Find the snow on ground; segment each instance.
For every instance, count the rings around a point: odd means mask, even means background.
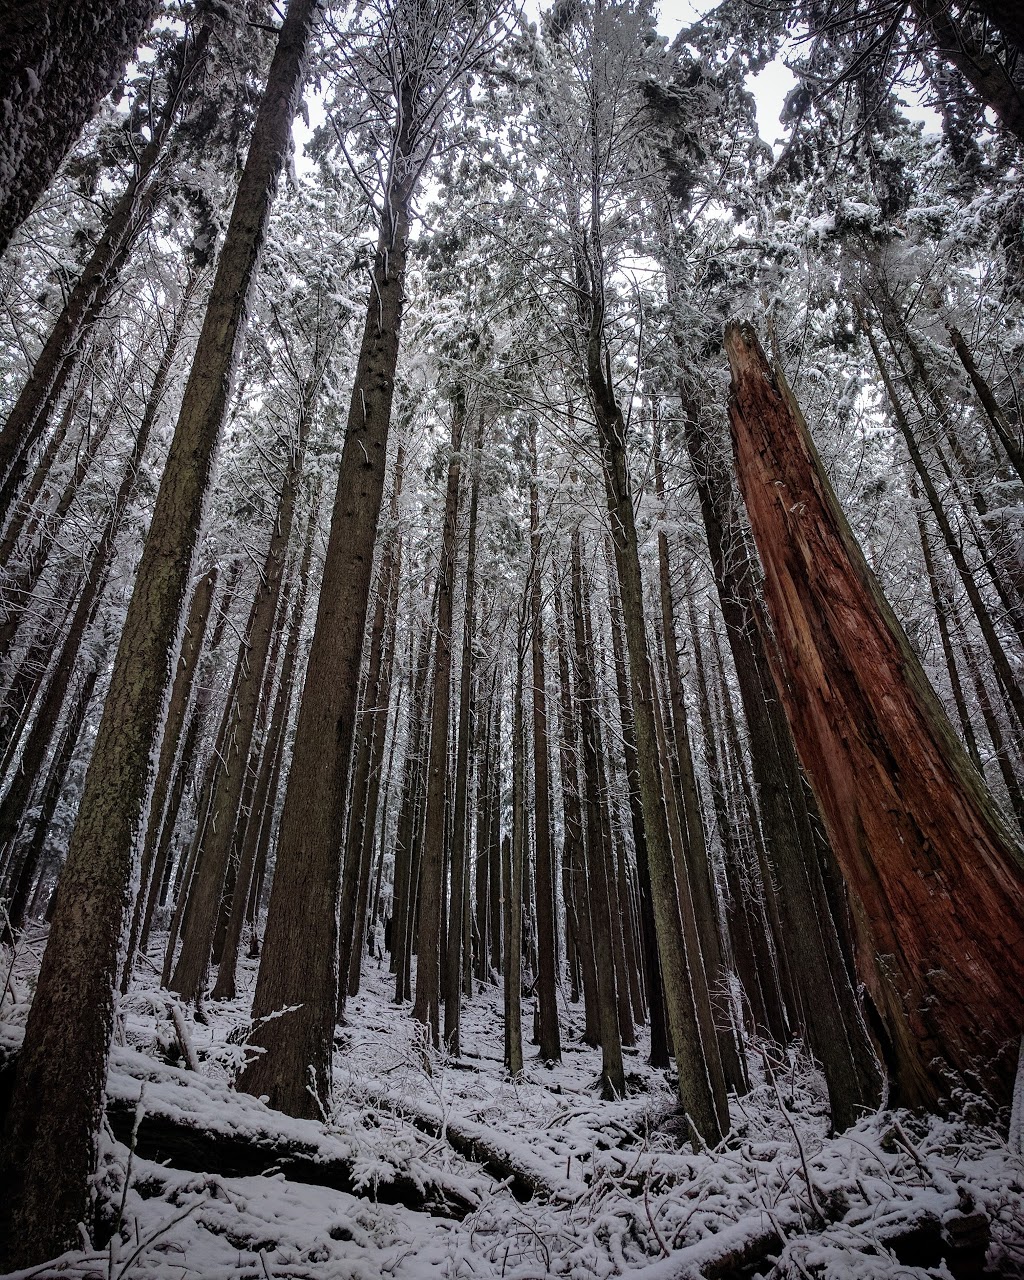
[[[216,1280],[239,1277],[317,1280],[473,1280],[477,1277],[666,1280],[814,1277],[818,1280],[947,1280],[986,1275],[1024,1278],[1024,1162],[1005,1142],[1005,1121],[969,1095],[944,1119],[881,1111],[838,1138],[827,1138],[822,1082],[805,1058],[763,1044],[752,1057],[752,1093],[733,1102],[734,1133],[721,1149],[696,1155],[679,1145],[672,1082],[646,1064],[643,1045],[626,1053],[630,1095],[614,1103],[601,1102],[596,1090],[600,1055],[581,1043],[582,1008],[563,1004],[563,1062],[551,1067],[530,1056],[520,1081],[504,1075],[501,989],[487,986],[464,1007],[460,1060],[426,1048],[406,1008],[395,1007],[388,968],[370,960],[362,993],[349,1002],[347,1025],[339,1030],[334,1092],[323,1124],[286,1118],[229,1087],[240,1061],[255,968],[247,964],[236,1002],[209,1005],[207,1026],[184,1014],[200,1075],[166,1063],[178,1052],[166,996],[148,968],[124,1002],[112,1059],[110,1094],[125,1117],[158,1115],[231,1139],[295,1144],[311,1168],[347,1160],[357,1195],[269,1171],[258,1176],[228,1177],[152,1163],[106,1132],[96,1194],[111,1242],[101,1249],[83,1248],[25,1276],[103,1277],[107,1280]],[[26,1015],[35,947],[23,948],[5,992],[0,1048],[15,1048]],[[383,1201],[397,1176],[402,1186],[425,1189],[460,1220]],[[524,1029],[531,1026],[532,1006],[524,1001]],[[0,981],[7,981],[10,959],[3,956]]]

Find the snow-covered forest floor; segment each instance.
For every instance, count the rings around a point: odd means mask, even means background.
[[[465,1006],[459,1061],[424,1048],[408,1009],[394,1006],[388,966],[369,961],[361,996],[350,1001],[323,1123],[289,1119],[229,1087],[241,1059],[255,966],[245,965],[237,1001],[209,1005],[207,1026],[184,1014],[184,1037],[175,1031],[167,996],[148,967],[123,1002],[108,1087],[110,1124],[105,1132],[97,1197],[100,1247],[84,1238],[82,1250],[20,1275],[123,1278],[270,1277],[323,1280],[431,1277],[641,1277],[645,1280],[686,1280],[690,1277],[902,1277],[1024,1276],[1024,1163],[983,1101],[965,1094],[945,1119],[881,1111],[838,1138],[827,1137],[822,1082],[806,1060],[764,1044],[750,1066],[753,1089],[733,1104],[734,1129],[725,1147],[696,1156],[682,1146],[671,1080],[646,1066],[644,1041],[628,1053],[629,1097],[608,1103],[598,1096],[599,1054],[581,1043],[582,1006],[562,1005],[563,1063],[551,1067],[528,1055],[523,1079],[511,1082],[503,1069],[502,991],[489,985]],[[20,1041],[42,938],[2,957],[3,1000],[0,1053],[8,1063]],[[198,1071],[179,1064],[183,1039]],[[532,1007],[524,1000],[524,1028],[530,1028]]]

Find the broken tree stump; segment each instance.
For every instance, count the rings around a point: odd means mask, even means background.
[[[739,482],[764,571],[764,591],[774,634],[766,637],[778,691],[850,893],[857,932],[858,967],[885,1028],[888,1061],[899,1103],[932,1106],[949,1088],[948,1067],[989,1089],[1000,1103],[1009,1101],[1024,1011],[1024,854],[955,733],[868,565],[831,489],[801,413],[783,379],[773,372],[751,326],[732,322],[724,334],[733,379],[729,410]]]

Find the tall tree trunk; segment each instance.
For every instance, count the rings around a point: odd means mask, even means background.
[[[962,23],[953,18],[946,0],[911,0],[910,7],[923,34],[933,40],[937,53],[961,73],[985,104],[990,107],[1005,128],[1024,145],[1024,91],[1011,75],[1006,66],[985,49],[977,45]]]
[[[951,324],[947,324],[947,330],[956,353],[962,364],[998,438],[1019,480],[1024,484],[1024,454],[1008,420],[989,385],[978,368],[971,351],[959,330]]]
[[[442,900],[445,888],[444,865],[449,843],[446,837],[446,784],[449,773],[449,720],[451,685],[453,593],[461,474],[461,452],[465,425],[464,390],[457,389],[453,405],[451,443],[437,577],[437,615],[435,631],[430,730],[423,840],[419,882],[419,912],[417,936],[417,967],[413,1016],[427,1027],[432,1045],[439,1044],[439,1010],[442,934]]]
[[[947,674],[953,699],[965,744],[972,761],[979,773],[983,773],[983,767],[972,723],[969,715],[963,688],[956,662],[949,625],[945,592],[938,573],[927,528],[919,503],[919,492],[911,472],[910,481],[910,490],[926,574],[928,581]]]
[[[208,820],[201,841],[197,870],[191,886],[187,925],[170,987],[189,1001],[202,1001],[208,980],[211,952],[258,715],[267,661],[271,648],[302,471],[305,443],[323,371],[318,354],[313,359],[313,371],[301,391],[295,435],[286,440],[288,459],[267,546],[245,630],[239,644],[236,681],[231,700],[228,725],[217,760]]]
[[[502,971],[504,951],[504,915],[502,907],[504,885],[502,868],[504,843],[501,820],[503,777],[502,712],[502,679],[497,673],[493,698],[493,740],[491,764],[491,784],[488,790],[488,828],[487,843],[490,866],[489,874],[490,892],[490,969],[493,976]]]
[[[342,1022],[349,993],[353,962],[357,972],[361,963],[362,932],[359,907],[360,899],[365,907],[376,823],[376,791],[371,802],[371,774],[380,767],[380,757],[389,710],[391,677],[390,667],[399,584],[401,535],[397,520],[404,469],[405,445],[398,445],[388,516],[389,533],[378,571],[375,611],[371,628],[368,666],[357,732],[358,747],[353,767],[345,858],[341,884],[339,918],[339,973],[338,1018]]]
[[[238,857],[238,867],[217,980],[212,993],[213,999],[233,999],[236,994],[237,963],[245,923],[250,918],[249,905],[262,850],[267,849],[264,837],[269,835],[277,791],[278,773],[291,699],[295,667],[309,584],[309,573],[316,528],[315,501],[309,517],[304,546],[296,575],[297,588],[284,643],[284,654],[253,792],[251,809]]]
[[[715,1146],[729,1127],[728,1103],[723,1090],[713,1090],[697,1017],[694,984],[704,978],[698,956],[687,957],[672,851],[654,711],[655,690],[644,616],[644,599],[633,498],[625,446],[625,424],[611,381],[610,361],[603,347],[603,314],[595,302],[588,343],[587,382],[599,436],[608,513],[611,524],[630,671],[640,786],[669,1026],[678,1069],[678,1092],[699,1140]]]
[[[77,421],[87,385],[91,383],[87,423],[90,423],[95,405],[97,374],[87,366],[93,362],[83,354],[83,359],[77,363],[74,385],[64,399],[61,415],[32,468],[32,475],[20,496],[0,542],[0,561],[6,570],[18,542],[26,528],[30,537],[39,519],[39,497],[51,475],[55,462],[60,455],[72,427]]]
[[[409,160],[414,144],[414,105],[403,92],[400,126],[372,270],[366,318],[354,379],[317,614],[297,720],[292,760],[278,835],[277,860],[253,1010],[253,1042],[265,1051],[242,1072],[239,1087],[294,1115],[316,1117],[329,1095],[337,996],[338,947],[336,909],[340,875],[338,852],[341,843],[377,525],[385,481],[387,448],[402,319],[410,214],[418,170]]]
[[[793,737],[774,692],[766,648],[755,621],[761,611],[748,537],[736,514],[736,502],[725,460],[703,425],[684,381],[680,380],[684,437],[699,500],[718,594],[750,739],[750,759],[757,791],[756,799],[771,863],[762,876],[768,893],[773,874],[778,880],[779,919],[775,934],[785,966],[801,999],[790,999],[790,1013],[800,1013],[809,1046],[823,1067],[835,1129],[849,1128],[864,1107],[877,1107],[883,1093],[880,1072],[853,986],[847,977],[836,926],[826,904],[816,848]]]
[[[479,411],[474,445],[468,519],[458,728],[454,772],[455,791],[452,820],[451,901],[447,955],[445,960],[444,1025],[444,1042],[449,1053],[459,1057],[461,1050],[460,1037],[463,952],[468,940],[464,919],[469,901],[469,866],[471,842],[470,789],[472,740],[475,728],[474,646],[476,642],[476,577],[479,476],[484,426],[484,412]]]
[[[662,529],[658,533],[659,577],[662,633],[668,689],[669,707],[665,714],[665,733],[669,749],[671,780],[675,794],[686,869],[709,993],[722,993],[730,983],[719,928],[717,901],[693,759],[678,651],[677,627],[672,587],[667,533]],[[747,1090],[746,1074],[732,1026],[731,1009],[726,1007],[718,1023],[711,1019],[727,1084],[739,1093]],[[664,479],[659,428],[655,446],[655,482],[658,499],[664,504]]]
[[[614,552],[611,548],[609,571],[610,619],[617,695],[631,823],[637,869],[640,905],[640,920],[651,1032],[650,1064],[663,1070],[669,1066],[669,1048],[664,995],[657,939],[636,749],[636,735],[631,703],[620,603],[610,578],[614,567]]]
[[[368,774],[365,810],[361,833],[360,868],[351,951],[347,968],[348,996],[358,995],[364,953],[371,872],[379,815],[381,819],[381,844],[377,864],[377,890],[374,898],[379,898],[386,819],[387,780],[382,778],[393,679],[401,548],[399,539],[394,549],[395,565],[392,573],[377,699],[369,748]],[[381,782],[384,781],[385,811],[380,813]],[[389,757],[389,773],[393,760],[395,743],[392,735]],[[396,703],[396,718],[400,708],[401,694],[400,688]]]
[[[396,834],[395,886],[392,929],[395,943],[394,956],[396,979],[395,1003],[401,1003],[411,998],[411,962],[412,938],[419,865],[419,815],[421,807],[421,795],[426,765],[426,739],[429,711],[427,688],[434,614],[437,598],[436,581],[429,616],[424,620],[415,667],[409,676],[412,682],[402,797]]]
[[[0,523],[7,517],[28,451],[45,429],[53,409],[73,367],[74,356],[85,333],[98,316],[117,285],[135,242],[147,225],[160,192],[158,169],[164,147],[187,91],[204,64],[212,30],[205,24],[197,36],[187,33],[179,45],[177,66],[169,81],[165,107],[153,125],[150,139],[139,155],[130,180],[118,200],[104,230],[33,367],[33,371],[0,431]]]
[[[504,1060],[506,1068],[514,1080],[522,1074],[524,1066],[522,1036],[522,939],[526,829],[526,748],[524,714],[524,671],[526,659],[525,612],[523,607],[518,629],[516,670],[513,682],[513,701],[511,754],[512,760],[511,833],[502,841],[502,863],[504,1012]]]
[[[146,827],[141,863],[140,889],[137,895],[122,974],[121,991],[126,994],[131,978],[145,918],[151,914],[150,902],[153,896],[154,887],[158,887],[162,869],[155,866],[157,842],[171,778],[190,699],[193,680],[201,654],[218,573],[216,566],[201,578],[194,591],[169,703]]]
[[[581,726],[587,884],[596,979],[597,1032],[602,1053],[602,1086],[606,1097],[624,1096],[625,1082],[621,1046],[611,922],[611,888],[607,882],[603,849],[604,837],[601,814],[603,792],[594,657],[588,638],[587,612],[590,608],[582,561],[582,535],[576,530],[571,551],[574,653],[577,676],[577,705]]]
[[[531,417],[530,434],[531,462],[530,507],[531,579],[529,589],[529,607],[531,626],[533,755],[534,759],[535,882],[538,956],[537,987],[539,1006],[539,1047],[542,1060],[555,1063],[561,1059],[557,1006],[555,877],[551,832],[551,791],[548,737],[545,650],[542,609],[542,551],[537,473],[538,465],[536,419]]]
[[[185,732],[159,814],[155,811],[156,793],[154,789],[147,825],[147,843],[151,837],[155,841],[154,868],[146,901],[138,943],[138,951],[146,956],[155,909],[177,895],[177,890],[172,894],[173,861],[171,854],[178,817],[187,786],[191,782],[201,733],[207,723],[214,692],[212,684],[201,680],[191,712],[183,726]],[[208,649],[208,662],[212,662],[219,649],[232,607],[238,567],[237,561],[229,571],[219,605]],[[172,922],[167,950],[172,951],[177,937],[177,925]],[[165,984],[169,976],[169,967],[163,979]],[[150,837],[150,824],[153,824],[153,833]]]
[[[0,1266],[33,1265],[59,1253],[77,1239],[77,1224],[85,1215],[103,1103],[120,940],[133,875],[134,849],[149,788],[150,763],[160,730],[166,691],[176,658],[176,640],[213,460],[276,184],[291,144],[291,123],[300,96],[309,46],[319,10],[316,0],[290,0],[247,158],[192,370],[153,513],[63,874],[14,1084],[3,1155],[5,1182],[17,1190],[4,1201]]]
[[[45,568],[64,519],[78,493],[78,489],[99,449],[118,407],[116,395],[112,400],[104,421],[92,436],[86,448],[80,451],[78,462],[53,511],[47,514],[41,526],[29,524],[26,532],[32,543],[24,563],[14,568],[10,584],[4,588],[4,619],[0,623],[0,660],[9,652],[30,596]],[[171,327],[147,399],[138,433],[144,449],[162,404],[165,388],[183,333],[198,277],[195,273],[190,280]],[[26,527],[18,512],[11,520],[0,545],[0,557],[6,569],[9,565],[21,530]]]
[[[911,461],[923,487],[944,545],[957,570],[972,608],[999,682],[1022,727],[1024,727],[1024,693],[1010,664],[992,619],[964,553],[962,543],[954,531],[923,458],[916,439],[866,317],[861,311],[861,319],[892,408],[894,419],[904,439]]]
[[[784,1008],[775,961],[769,942],[770,932],[767,920],[760,910],[760,902],[749,891],[745,880],[755,872],[748,867],[737,838],[727,798],[727,772],[723,760],[726,745],[718,743],[725,727],[716,732],[711,697],[693,597],[692,591],[687,596],[688,617],[698,692],[698,707],[704,751],[705,766],[710,780],[713,805],[729,893],[726,909],[740,981],[753,1011],[756,1025],[768,1031],[778,1044],[784,1044],[788,1038]],[[758,836],[751,830],[752,840]]]
[[[600,1005],[587,881],[583,805],[581,788],[578,741],[578,720],[573,700],[570,676],[570,659],[561,589],[556,588],[554,595],[560,695],[560,766],[563,806],[563,838],[562,861],[568,891],[565,895],[567,923],[574,940],[583,990],[585,1019],[583,1040],[596,1048],[600,1043]]]
[[[153,421],[152,417],[144,416],[120,484],[94,548],[79,598],[34,714],[32,726],[22,748],[18,768],[0,805],[0,849],[8,845],[21,822],[31,791],[51,745],[84,638],[95,619],[114,558],[118,536],[127,516],[138,482],[140,465],[144,457]]]
[[[78,742],[101,665],[94,661],[90,669],[82,678],[69,706],[68,713],[42,786],[39,792],[37,817],[21,825],[24,849],[15,851],[15,863],[20,862],[20,869],[13,885],[6,912],[3,932],[9,942],[13,943],[15,934],[24,927],[32,886],[37,882],[49,827],[57,807],[71,760]],[[25,826],[30,827],[26,838]]]
[[[492,713],[495,679],[492,675],[490,694],[484,702],[478,726],[477,740],[474,751],[476,771],[476,836],[474,894],[474,974],[480,983],[488,980],[490,971],[489,896],[489,880],[490,860],[488,854],[489,795],[492,782],[490,776],[491,754]]]
[[[896,1096],[905,1105],[933,1105],[948,1086],[943,1061],[983,1082],[998,1098],[1009,1098],[1022,1026],[1020,994],[1024,980],[1024,854],[987,793],[863,558],[827,481],[796,403],[777,372],[774,376],[750,326],[729,325],[725,337],[733,379],[730,413],[740,483],[766,575],[765,592],[777,636],[772,669],[853,900],[860,968],[892,1039]]]
[[[159,6],[156,0],[60,0],[50,4],[12,6],[5,15],[4,47],[0,60],[0,255],[42,194],[85,124],[122,73]]]

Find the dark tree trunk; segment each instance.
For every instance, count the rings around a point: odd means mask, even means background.
[[[132,175],[35,364],[27,382],[0,432],[0,522],[8,515],[16,487],[24,471],[27,452],[46,428],[51,414],[73,368],[74,357],[84,337],[116,287],[134,245],[147,224],[159,195],[158,167],[165,144],[188,87],[203,67],[211,32],[205,25],[197,37],[186,36],[180,44],[178,66],[168,85],[167,103],[153,127],[150,140],[140,153]],[[0,211],[0,246],[5,244]]]
[[[421,797],[426,766],[426,739],[428,720],[428,678],[434,613],[437,596],[435,584],[429,617],[424,620],[412,682],[402,797],[396,834],[396,865],[392,932],[395,940],[394,959],[396,978],[396,1004],[411,999],[411,954],[418,880]]]
[[[394,621],[399,583],[401,537],[398,525],[398,511],[404,468],[404,445],[398,446],[387,521],[389,530],[378,570],[373,621],[371,625],[368,664],[357,728],[357,747],[353,766],[347,835],[339,905],[339,970],[338,1019],[344,1021],[345,1004],[349,994],[353,963],[357,975],[361,964],[362,929],[356,939],[360,898],[365,909],[376,823],[376,795],[371,806],[372,774],[379,769],[383,727],[387,724],[390,699],[390,655],[394,641]]]
[[[445,960],[444,1041],[448,1052],[456,1056],[461,1053],[460,1036],[464,949],[468,942],[465,920],[469,898],[469,867],[471,820],[469,797],[472,743],[475,726],[474,667],[474,646],[476,642],[476,577],[479,474],[485,416],[480,412],[473,452],[467,538],[462,652],[461,658],[459,714],[454,773],[455,790],[452,819],[451,902],[447,955]]]
[[[388,550],[386,580],[388,591],[384,631],[368,750],[365,802],[360,820],[360,861],[351,946],[347,965],[343,948],[339,976],[348,978],[347,995],[358,995],[365,944],[366,919],[380,800],[385,741],[390,709],[396,636],[399,583],[401,567],[401,539],[396,498],[392,515],[394,526],[393,541]],[[395,469],[395,489],[400,493],[405,451],[400,447]],[[384,833],[387,826],[382,826],[377,878],[378,896],[382,866]],[[392,738],[392,758],[395,743]]]
[[[611,629],[617,693],[631,823],[637,869],[640,906],[640,922],[651,1033],[650,1064],[663,1070],[669,1066],[668,1030],[666,1025],[664,993],[658,949],[636,750],[636,736],[631,703],[620,605],[612,584],[609,580]]]
[[[602,1053],[602,1086],[606,1097],[624,1096],[625,1083],[619,1022],[611,920],[611,895],[605,872],[604,835],[601,812],[603,793],[594,657],[588,638],[589,593],[585,585],[580,532],[576,531],[572,546],[572,583],[574,658],[577,677],[577,708],[581,725],[587,890],[595,968],[596,1028]]]
[[[957,571],[977,621],[999,683],[1020,724],[1024,728],[1024,693],[1011,666],[992,618],[964,552],[962,541],[954,530],[926,465],[919,446],[875,339],[874,334],[862,312],[861,319],[893,412],[893,417],[903,437],[913,466],[921,482],[943,543]]]
[[[677,1063],[679,1094],[700,1141],[715,1145],[729,1128],[728,1102],[723,1090],[713,1089],[697,1016],[696,983],[704,980],[699,956],[688,957],[672,850],[654,710],[655,689],[644,619],[644,598],[633,497],[625,445],[625,423],[610,380],[609,360],[602,344],[603,316],[595,306],[589,333],[587,375],[590,397],[598,428],[608,513],[610,518],[629,662],[641,793],[657,929],[671,1039]]]
[[[1020,992],[1024,983],[1024,855],[977,775],[882,594],[839,508],[792,395],[770,367],[750,327],[731,324],[725,334],[733,379],[730,413],[740,483],[766,575],[765,592],[775,629],[773,673],[853,900],[859,966],[891,1038],[896,1096],[904,1105],[933,1105],[948,1087],[943,1062],[978,1079],[1001,1100],[1010,1097],[1022,1024]]]
[[[257,1095],[268,1094],[272,1105],[293,1115],[316,1117],[329,1094],[337,995],[338,946],[336,908],[340,877],[338,852],[342,838],[376,531],[384,490],[387,448],[403,310],[410,212],[417,174],[409,159],[413,145],[414,109],[403,93],[401,126],[373,265],[365,325],[354,380],[316,620],[296,727],[292,758],[278,838],[277,860],[253,1010],[253,1042],[265,1051],[241,1074],[239,1088]]]
[[[236,972],[243,931],[247,920],[255,924],[256,912],[250,905],[259,867],[265,856],[278,788],[278,775],[291,699],[294,673],[309,583],[309,573],[316,528],[316,502],[311,511],[302,555],[297,572],[297,588],[284,643],[284,655],[254,788],[250,813],[239,852],[238,867],[217,980],[212,993],[214,999],[232,999],[236,994]]]
[[[1006,66],[985,49],[977,45],[973,38],[951,14],[947,0],[911,0],[911,8],[923,33],[932,39],[937,53],[961,73],[985,104],[990,107],[1001,123],[1024,145],[1024,90],[1010,74]]]
[[[173,860],[171,856],[177,822],[187,786],[192,782],[201,733],[208,722],[214,692],[212,683],[200,680],[199,689],[185,728],[183,742],[160,815],[151,810],[147,823],[152,822],[156,824],[153,837],[155,841],[154,870],[146,902],[137,951],[146,956],[151,927],[156,907],[178,897],[185,868],[180,863],[172,886]],[[219,649],[231,610],[237,567],[237,562],[229,572],[228,581],[222,594],[208,650],[208,661],[212,662]],[[172,921],[167,944],[167,958],[162,981],[165,985],[169,977],[170,956],[176,942],[180,918],[176,909],[177,922]]]
[[[150,767],[177,649],[176,641],[215,451],[276,184],[291,144],[291,125],[301,92],[307,55],[319,9],[314,0],[290,0],[228,230],[195,359],[153,513],[61,882],[18,1068],[3,1154],[4,1181],[18,1189],[3,1202],[2,1266],[36,1265],[77,1241],[77,1224],[85,1215],[102,1111],[105,1069],[112,1030],[119,947],[133,873],[134,851],[150,782]]]
[[[512,780],[511,811],[511,833],[502,841],[502,870],[504,1013],[504,1058],[506,1069],[513,1078],[520,1076],[524,1068],[522,1034],[522,989],[524,876],[526,833],[526,751],[524,713],[524,671],[526,659],[525,610],[519,621],[516,650],[516,670],[513,679],[513,708],[511,732]]]
[[[96,616],[115,553],[117,540],[138,484],[139,472],[155,416],[147,414],[143,419],[119,487],[94,548],[79,598],[34,715],[33,722],[22,748],[18,768],[0,805],[0,849],[9,845],[20,823],[44,760],[49,752],[83,641]]]
[[[946,325],[955,351],[962,364],[998,438],[1019,480],[1024,484],[1024,454],[1008,420],[990,386],[981,373],[968,346],[959,330],[955,326]]]
[[[548,737],[545,649],[542,609],[542,556],[539,499],[536,474],[538,465],[537,458],[536,419],[531,419],[530,541],[531,545],[531,580],[529,586],[529,605],[531,628],[532,685],[535,822],[534,856],[538,954],[537,989],[539,1005],[539,1046],[541,1058],[546,1062],[560,1062],[561,1054],[557,1007],[556,936],[554,859],[551,835],[551,791]]]
[[[709,996],[727,990],[729,979],[720,933],[716,893],[704,827],[704,821],[696,779],[678,651],[678,638],[666,532],[658,531],[659,576],[662,636],[664,646],[669,705],[664,720],[681,838],[701,954],[704,959]],[[712,1017],[712,1030],[717,1038],[721,1062],[727,1084],[739,1093],[747,1090],[746,1074],[734,1033],[730,1008],[726,1006],[716,1023]],[[656,444],[655,463],[656,494],[664,502],[663,465],[659,440]]]
[[[211,795],[209,818],[201,837],[197,871],[191,886],[188,919],[182,935],[182,946],[170,986],[187,1000],[201,1002],[208,982],[211,953],[259,711],[267,661],[271,648],[302,471],[305,443],[322,373],[314,357],[314,371],[301,391],[296,432],[285,441],[288,459],[267,546],[245,630],[240,641],[226,733],[216,759],[216,774]]]
[[[130,982],[140,938],[147,917],[151,919],[150,901],[161,877],[163,867],[154,867],[157,842],[171,778],[190,699],[192,685],[202,648],[218,574],[215,567],[200,580],[194,591],[168,708],[154,785],[151,796],[141,863],[140,888],[136,900],[122,976],[121,991],[125,993]]]
[[[64,519],[77,495],[79,487],[99,449],[119,406],[115,395],[102,423],[79,454],[77,463],[54,509],[46,515],[41,527],[31,521],[26,529],[19,512],[11,519],[0,546],[0,555],[4,568],[13,567],[12,580],[4,592],[4,619],[0,623],[0,658],[6,657],[14,638],[30,596],[45,568]],[[137,436],[144,450],[160,410],[167,381],[180,343],[198,276],[193,274],[174,320],[149,392]],[[11,557],[23,528],[30,543],[25,563],[11,567]],[[140,451],[137,443],[133,459],[137,468]]]
[[[432,1045],[439,1045],[439,1016],[443,899],[445,887],[444,866],[449,849],[446,828],[446,784],[449,774],[449,716],[451,691],[453,593],[460,494],[461,456],[465,424],[464,391],[458,388],[453,406],[451,444],[436,585],[437,597],[429,747],[422,850],[419,881],[419,913],[417,935],[417,967],[413,1016],[428,1029]]]
[[[712,702],[692,593],[687,599],[690,631],[698,693],[698,706],[704,749],[705,765],[710,781],[716,825],[723,858],[729,895],[726,910],[739,977],[757,1026],[768,1031],[778,1044],[784,1044],[788,1038],[786,1020],[777,967],[770,943],[770,929],[758,896],[752,892],[747,882],[751,877],[758,879],[755,867],[749,865],[739,841],[728,799],[729,784],[724,759],[726,749],[724,715],[719,717],[717,729],[712,711]],[[760,838],[755,829],[756,815],[751,815],[750,841]]]
[[[37,881],[49,827],[57,807],[70,763],[77,744],[100,669],[99,662],[94,662],[87,674],[83,676],[73,697],[44,782],[39,794],[38,813],[35,819],[22,825],[21,835],[25,837],[25,825],[29,828],[22,851],[16,850],[15,861],[21,863],[6,912],[4,931],[8,941],[13,943],[13,935],[24,927],[32,887]]]
[[[791,985],[788,1001],[792,1015],[799,1014],[810,1048],[823,1066],[835,1128],[842,1130],[854,1123],[863,1107],[876,1107],[881,1099],[881,1077],[854,989],[847,976],[835,923],[825,903],[818,858],[792,733],[774,693],[765,644],[755,622],[761,611],[748,537],[735,512],[736,502],[725,460],[704,429],[684,383],[680,383],[684,436],[698,495],[717,589],[750,738],[750,760],[757,791],[756,798],[771,864],[761,869],[767,895],[774,875],[778,882],[777,919],[773,920],[775,939]]]
[[[46,188],[83,127],[116,82],[159,6],[155,0],[52,0],[47,4],[25,4],[8,7],[4,16],[4,47],[0,55],[0,226],[0,255]]]

